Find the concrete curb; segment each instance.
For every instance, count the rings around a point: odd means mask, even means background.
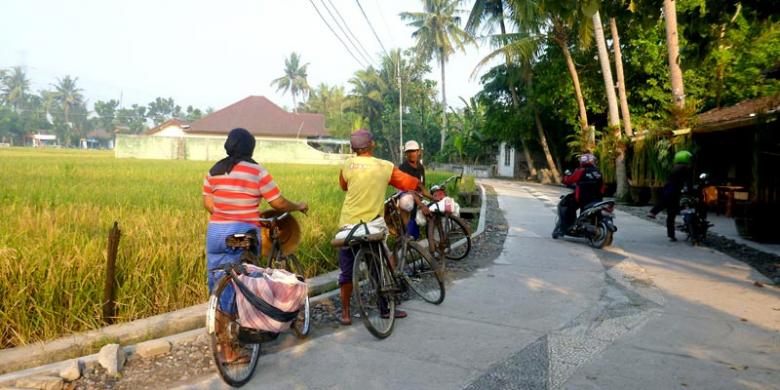
[[[124,350],[131,356],[135,350],[135,344],[152,339],[161,339],[169,341],[173,345],[193,340],[201,335],[205,335],[205,314],[207,305],[203,303],[198,305],[126,323],[113,325],[92,331],[60,338],[52,341],[33,344],[4,350],[0,350],[0,386],[11,384],[18,379],[35,375],[50,374],[56,375],[60,369],[73,360],[80,360],[87,366],[97,364],[97,352],[101,346],[110,343],[125,345]],[[309,289],[312,306],[338,294],[338,270],[311,278]],[[485,228],[486,196],[484,186],[480,184],[480,214],[477,230],[470,235],[473,238],[483,233]],[[428,244],[424,239],[422,244]]]

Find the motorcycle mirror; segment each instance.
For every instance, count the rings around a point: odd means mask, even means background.
[[[699,175],[699,179],[702,180],[706,180],[708,178],[708,174],[707,173],[703,173]]]

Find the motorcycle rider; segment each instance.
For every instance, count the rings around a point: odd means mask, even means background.
[[[596,166],[596,157],[590,153],[583,153],[579,159],[580,167],[573,173],[564,177],[563,184],[567,186],[575,186],[575,191],[573,196],[567,196],[562,199],[559,211],[560,224],[553,233],[553,238],[561,238],[571,225],[576,219],[576,211],[579,207],[580,212],[589,204],[603,200],[604,187],[603,176]]]
[[[661,198],[657,204],[650,210],[646,216],[651,219],[655,219],[657,214],[664,209],[666,209],[667,215],[666,225],[667,229],[667,235],[670,241],[677,241],[675,234],[675,221],[676,217],[679,213],[679,207],[681,192],[685,186],[691,189],[691,169],[690,167],[693,154],[686,150],[681,150],[676,153],[674,157],[674,164],[671,172],[663,189]]]

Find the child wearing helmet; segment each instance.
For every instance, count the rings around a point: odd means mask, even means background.
[[[667,226],[667,235],[670,241],[677,241],[675,235],[675,220],[679,212],[680,195],[682,190],[686,185],[691,187],[691,172],[690,168],[693,154],[686,150],[681,150],[676,153],[673,160],[674,164],[672,170],[662,191],[662,195],[660,201],[648,212],[647,217],[654,219],[659,212],[666,209],[667,215],[666,228]]]

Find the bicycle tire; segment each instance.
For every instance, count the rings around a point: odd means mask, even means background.
[[[291,325],[291,329],[296,336],[302,339],[307,337],[311,329],[310,304],[308,292],[303,306],[300,310],[298,316]],[[305,281],[304,272],[302,265],[295,254],[283,255],[284,260],[283,268],[288,271],[297,275],[301,281]]]
[[[445,288],[443,278],[439,266],[429,253],[422,248],[418,243],[409,240],[403,259],[404,266],[401,272],[402,278],[412,291],[413,291],[425,301],[437,305],[444,301],[445,293]]]
[[[446,233],[447,237],[447,249],[445,249],[445,258],[452,260],[460,260],[466,257],[470,252],[472,246],[470,230],[463,219],[454,215],[447,215],[442,220],[444,225],[443,229]],[[456,248],[451,247],[456,244],[460,245]],[[461,244],[459,242],[465,239],[465,243]]]
[[[376,338],[383,339],[389,336],[392,332],[395,319],[395,284],[386,260],[379,256],[375,245],[368,244],[362,246],[356,254],[353,269],[353,292],[363,324]],[[387,318],[383,318],[382,312],[387,314]]]
[[[260,343],[241,341],[239,337],[240,328],[238,314],[223,326],[217,319],[218,316],[227,316],[219,310],[220,298],[232,279],[228,276],[224,276],[218,282],[209,297],[206,319],[206,325],[213,357],[220,376],[228,385],[235,387],[240,387],[246,384],[252,377],[256,369],[260,354]],[[225,358],[223,349],[226,344],[235,350],[243,350],[243,357],[248,355],[249,361],[245,363],[228,363]]]
[[[443,256],[443,249],[440,247],[442,242],[440,238],[443,236],[441,221],[443,217],[435,216],[429,220],[427,226],[426,233],[428,245],[428,251],[432,258],[437,261],[438,264],[443,271],[446,267],[446,257]]]

